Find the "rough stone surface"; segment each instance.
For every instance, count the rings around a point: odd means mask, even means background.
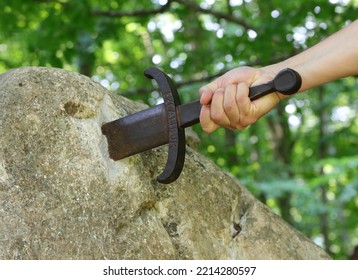
[[[102,135],[100,127],[104,123],[141,109],[145,106],[110,93],[84,76],[58,69],[28,67],[10,71],[0,75],[0,259],[325,259],[330,258],[325,252],[274,214],[264,205],[258,201],[236,180],[222,171],[206,158],[189,148],[183,173],[175,183],[161,186],[155,179],[166,162],[166,146],[115,162],[108,157],[106,138]]]

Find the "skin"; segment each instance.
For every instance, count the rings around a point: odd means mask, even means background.
[[[285,68],[291,68],[297,71],[302,77],[302,85],[299,92],[301,92],[325,83],[341,78],[358,74],[358,19],[346,27],[314,46],[299,54],[279,63],[260,68],[245,67],[239,67],[227,72],[210,83],[199,89],[200,101],[203,106],[200,115],[200,122],[203,130],[208,133],[211,133],[220,127],[243,130],[248,126],[256,121],[271,110],[282,100],[290,97],[276,92],[252,101],[248,98],[249,87],[267,82],[273,79],[279,71]]]

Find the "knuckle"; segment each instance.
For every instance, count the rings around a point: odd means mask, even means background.
[[[235,107],[233,106],[237,105],[233,103],[235,102],[227,102],[225,103],[224,104],[224,108],[225,112],[231,112],[235,110]]]
[[[211,113],[211,117],[213,121],[219,123],[223,121],[224,117],[224,113],[221,111],[214,111]]]

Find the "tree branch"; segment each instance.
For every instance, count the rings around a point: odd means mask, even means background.
[[[206,9],[201,7],[195,3],[185,0],[168,0],[168,2],[164,5],[159,8],[155,9],[143,10],[125,11],[119,10],[111,10],[107,11],[96,9],[92,9],[92,14],[97,16],[118,17],[129,17],[146,16],[150,16],[162,13],[170,9],[172,3],[177,3],[182,5],[195,11],[200,12],[204,14],[209,14],[215,17],[224,19],[242,26],[247,29],[254,29],[254,27],[248,22],[243,19],[234,16],[230,13],[226,13],[212,9]]]
[[[92,14],[95,15],[99,16],[116,17],[129,17],[144,16],[153,15],[165,12],[166,11],[170,8],[171,3],[173,2],[172,0],[168,0],[168,2],[164,5],[159,8],[155,9],[147,10],[124,11],[119,10],[107,11],[106,11],[95,9],[92,10]]]
[[[236,17],[229,13],[225,13],[212,9],[207,9],[203,8],[196,4],[190,1],[186,0],[175,0],[175,2],[179,3],[185,6],[194,10],[205,14],[209,14],[215,16],[215,17],[224,19],[242,26],[247,29],[254,29],[254,27],[248,22],[241,18]]]
[[[227,68],[213,74],[204,76],[197,78],[189,79],[181,81],[174,81],[174,83],[177,89],[178,89],[185,86],[200,83],[209,82],[220,76],[233,69],[236,68],[236,67],[232,68]],[[125,96],[129,96],[133,94],[139,95],[143,94],[147,94],[156,89],[157,88],[153,87],[147,86],[149,87],[134,88],[133,90],[129,90],[118,94]],[[249,63],[245,64],[245,66],[254,67],[258,66],[262,64],[262,60],[258,59],[256,61]],[[286,55],[285,57],[277,58],[271,62],[274,64],[280,61],[287,59]]]
[[[211,75],[204,76],[200,78],[188,79],[189,80],[179,81],[174,81],[175,87],[178,89],[185,86],[199,83],[208,82],[222,75],[231,69],[226,69]],[[134,94],[139,95],[144,94],[148,95],[151,92],[157,88],[150,86],[147,87],[135,88],[135,89],[120,93],[120,95],[127,96],[127,97]]]

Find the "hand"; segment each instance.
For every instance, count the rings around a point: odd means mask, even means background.
[[[205,86],[199,89],[200,101],[203,106],[200,115],[200,122],[203,129],[206,133],[211,133],[220,127],[242,130],[251,124],[255,122],[279,103],[284,96],[278,93],[275,93],[264,96],[252,102],[249,97],[249,87],[259,84],[265,83],[273,79],[276,75],[275,71],[271,71],[267,68],[239,67],[229,71],[212,82]]]

